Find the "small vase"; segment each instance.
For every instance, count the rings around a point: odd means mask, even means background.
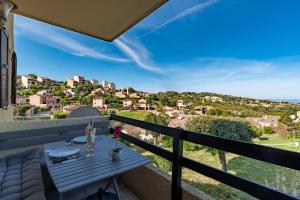
[[[120,160],[120,151],[116,151],[112,150],[111,152],[110,150],[110,155],[112,158],[112,160],[116,161]]]

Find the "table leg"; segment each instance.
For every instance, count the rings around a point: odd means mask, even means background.
[[[59,194],[58,198],[59,200],[63,200],[63,193],[59,193],[58,196]]]
[[[116,194],[118,198],[118,200],[122,200],[121,199],[118,187],[116,177],[114,176],[111,178],[113,179],[113,183]]]
[[[105,187],[103,191],[105,192],[111,185],[113,181],[111,178]]]

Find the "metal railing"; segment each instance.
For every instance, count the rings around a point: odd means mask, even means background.
[[[182,176],[182,168],[184,167],[211,178],[230,186],[245,192],[259,199],[298,199],[295,197],[290,195],[265,186],[248,180],[222,171],[220,170],[190,159],[183,156],[183,141],[187,141],[198,144],[251,158],[296,170],[300,170],[300,153],[293,152],[244,142],[206,135],[169,127],[164,126],[127,118],[115,115],[111,115],[110,119],[138,127],[172,137],[173,139],[173,152],[171,152],[143,141],[127,134],[122,134],[122,138],[133,144],[164,158],[172,163],[172,175],[171,198],[173,200],[182,200],[182,194],[181,182]]]

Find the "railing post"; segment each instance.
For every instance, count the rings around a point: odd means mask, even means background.
[[[171,199],[174,200],[181,200],[182,198],[182,190],[181,185],[182,173],[182,169],[181,160],[183,153],[183,142],[180,137],[180,134],[179,134],[174,137],[173,138],[173,152],[172,171],[172,178]]]

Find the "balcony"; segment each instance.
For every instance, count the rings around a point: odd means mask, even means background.
[[[200,134],[187,131],[139,121],[115,115],[109,116],[53,120],[8,122],[0,123],[0,158],[13,154],[18,153],[34,148],[38,148],[42,151],[43,144],[51,142],[64,140],[68,138],[72,138],[79,135],[83,135],[87,122],[93,120],[98,134],[109,134],[113,129],[113,124],[117,122],[131,125],[162,134],[167,135],[173,138],[173,148],[169,150],[164,149],[143,141],[128,134],[122,134],[123,141],[130,146],[138,147],[164,158],[172,163],[172,175],[163,172],[151,164],[122,174],[118,178],[122,199],[134,200],[137,199],[145,200],[156,199],[211,199],[211,197],[182,181],[182,168],[186,168],[218,181],[222,183],[247,193],[256,198],[261,199],[296,199],[298,198],[274,189],[228,173],[191,159],[184,156],[182,151],[183,141],[187,141],[237,154],[268,163],[296,170],[300,169],[299,159],[300,155],[299,153],[276,149],[268,147]],[[96,192],[98,188],[106,184],[102,181],[93,183],[85,187],[78,189],[67,194],[64,199],[83,199],[88,195]],[[47,199],[58,199],[57,193],[45,166],[45,162],[41,160],[42,171],[42,175]]]

